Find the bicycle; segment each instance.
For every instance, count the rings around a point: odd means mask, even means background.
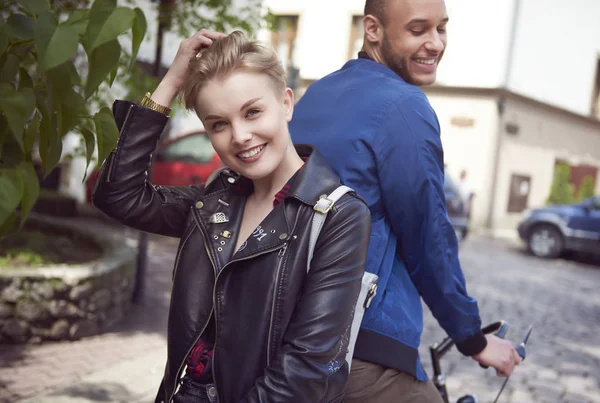
[[[434,343],[430,348],[433,370],[433,382],[445,403],[450,403],[448,393],[446,387],[446,375],[441,371],[440,361],[446,353],[451,350],[455,343],[447,336],[441,343]],[[508,330],[508,323],[504,321],[501,321],[490,324],[481,330],[485,334],[495,334],[497,337],[504,338]],[[522,361],[526,356],[525,346],[532,331],[532,327],[530,326],[523,340],[516,349]],[[456,403],[479,403],[476,395],[467,394],[458,399]],[[510,377],[507,377],[494,401],[496,403],[503,391]],[[482,368],[488,368],[482,365]]]

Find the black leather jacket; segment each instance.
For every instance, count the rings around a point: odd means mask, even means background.
[[[104,164],[93,194],[93,203],[106,214],[124,224],[139,230],[181,238],[174,266],[172,294],[168,325],[168,359],[157,401],[171,402],[189,353],[198,338],[206,331],[213,332],[216,340],[213,361],[213,377],[218,389],[220,403],[247,402],[338,402],[342,400],[348,373],[345,357],[349,330],[363,272],[370,231],[370,216],[367,206],[355,194],[347,194],[334,205],[319,236],[310,270],[307,275],[307,250],[314,204],[322,194],[328,194],[339,185],[339,179],[321,155],[308,146],[298,146],[299,154],[310,157],[295,179],[285,200],[270,213],[240,251],[233,251],[247,197],[232,188],[245,179],[226,169],[205,185],[184,187],[164,187],[151,185],[146,179],[152,153],[168,118],[159,113],[127,102],[117,101],[112,109],[121,134],[118,145]],[[224,223],[211,223],[209,218],[218,212],[224,213],[230,220]]]

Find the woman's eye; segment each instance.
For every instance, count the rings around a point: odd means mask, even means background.
[[[246,115],[247,117],[251,117],[256,115],[260,113],[260,110],[256,109],[251,109],[247,111]]]
[[[214,130],[218,130],[224,127],[225,126],[225,122],[221,121],[217,121],[212,125],[212,129]]]

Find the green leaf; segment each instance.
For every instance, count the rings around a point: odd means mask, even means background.
[[[6,140],[9,136],[9,131],[8,124],[6,120],[2,114],[0,114],[0,161],[5,162],[2,160],[4,160],[6,153],[4,149],[4,145]],[[0,167],[4,164],[0,163]]]
[[[0,56],[3,55],[7,48],[9,43],[9,40],[7,30],[3,18],[0,18]]]
[[[84,102],[83,98],[81,96],[71,89],[67,97],[59,110],[58,119],[58,134],[61,138],[71,130],[77,121],[78,116],[83,108]]]
[[[39,136],[39,153],[42,160],[42,168],[44,172],[44,177],[47,177],[57,165],[60,159],[62,152],[62,142],[57,132],[57,125],[55,120],[49,111],[44,99],[40,95],[37,99],[37,106],[42,115]]]
[[[36,21],[35,26],[34,35],[35,47],[37,55],[37,59],[40,64],[45,57],[46,52],[51,39],[58,26],[58,21],[56,16],[49,11],[41,13]]]
[[[35,108],[35,95],[32,89],[26,88],[21,91],[15,90],[11,85],[4,83],[0,83],[0,105],[13,135],[22,150],[24,149],[23,142],[23,133],[25,125]]]
[[[111,72],[109,76],[109,78],[108,83],[111,88],[116,78],[119,68],[119,67],[118,63]]]
[[[145,35],[147,28],[147,22],[144,14],[141,9],[136,7],[134,10],[135,14],[135,18],[133,22],[132,33],[132,49],[130,69],[134,66],[141,43]]]
[[[112,113],[108,107],[103,107],[94,117],[94,121],[96,128],[96,132],[98,147],[98,164],[100,166],[117,144],[119,133],[115,120]]]
[[[4,138],[2,153],[3,153],[2,160],[2,168],[14,168],[26,159],[24,152],[13,136],[6,136],[5,140]]]
[[[27,88],[33,89],[34,86],[33,81],[25,68],[20,68],[19,71],[19,87],[18,85],[19,90],[21,90]]]
[[[35,169],[31,162],[23,162],[19,167],[19,171],[24,185],[23,194],[21,202],[21,218],[20,227],[21,229],[27,217],[39,195],[40,185]]]
[[[0,238],[9,234],[10,234],[16,222],[16,213],[12,213],[12,214],[8,216],[8,217],[4,222],[0,222]]]
[[[47,72],[47,78],[46,82],[48,91],[49,107],[49,111],[56,111],[73,90],[71,79],[71,74],[69,66],[70,62],[66,62],[52,69]]]
[[[136,16],[135,12],[131,9],[126,7],[117,7],[105,22],[95,40],[91,45],[91,49],[93,50],[106,43],[116,39],[120,35],[130,29]]]
[[[16,55],[11,52],[6,54],[5,62],[0,74],[0,82],[9,83],[13,82],[19,69],[20,63],[21,63],[20,59]]]
[[[16,169],[0,170],[0,193],[2,196],[0,199],[0,223],[4,223],[9,216],[14,213],[21,201],[24,190],[24,185],[20,175]]]
[[[85,142],[86,148],[86,165],[85,174],[82,182],[85,182],[85,178],[95,149],[95,137],[92,131],[86,128],[81,128],[80,130]]]
[[[98,87],[107,77],[119,62],[121,47],[117,39],[107,43],[94,50],[89,58],[89,73],[85,88],[85,99],[89,98],[94,93]]]
[[[80,37],[86,32],[89,21],[89,10],[82,9],[78,9],[73,12],[69,18],[65,23],[65,25],[69,25],[77,32]]]
[[[7,31],[9,35],[17,39],[26,40],[34,38],[34,24],[33,20],[29,17],[23,14],[14,14],[9,17],[7,23]]]
[[[76,27],[65,23],[58,25],[58,19],[52,12],[48,11],[40,14],[35,26],[35,35],[34,33],[36,51],[39,64],[42,70],[48,70],[65,62],[75,55],[78,44],[78,32]]]
[[[48,0],[19,0],[18,3],[33,15],[37,15],[50,10],[50,6]]]
[[[106,22],[116,8],[116,0],[95,0],[89,12],[89,20],[83,41],[84,46],[89,54],[94,48],[92,47]]]
[[[36,114],[26,129],[23,140],[24,146],[24,151],[27,155],[30,153],[36,140],[38,137],[40,129],[40,117]]]

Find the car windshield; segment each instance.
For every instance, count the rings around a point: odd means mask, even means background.
[[[203,134],[197,134],[182,138],[175,141],[160,151],[159,158],[164,161],[183,161],[203,163],[209,162],[213,157],[215,153],[214,149],[207,136]]]

